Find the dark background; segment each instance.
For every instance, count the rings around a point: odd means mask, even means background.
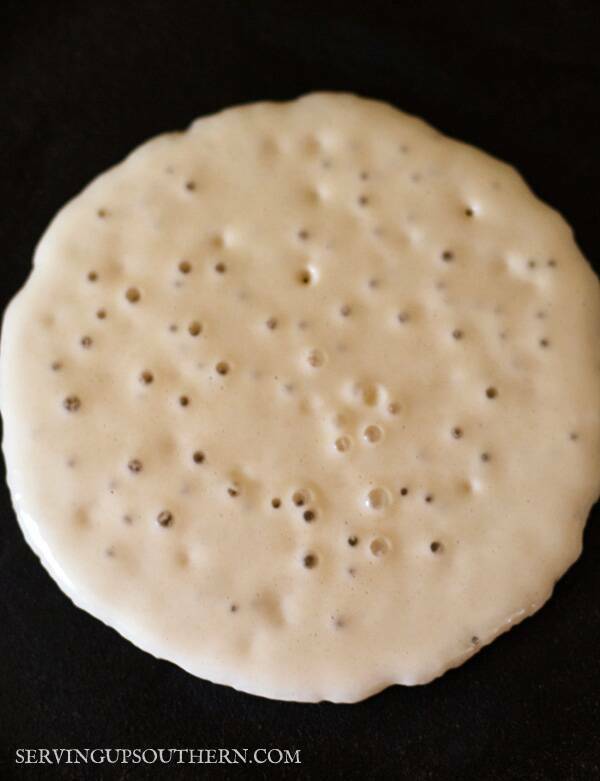
[[[441,3],[366,2],[356,11],[349,3],[241,2],[36,2],[5,0],[0,11],[0,80],[2,100],[0,202],[1,294],[3,307],[27,278],[33,247],[55,211],[94,176],[152,135],[185,126],[195,117],[243,101],[290,98],[314,89],[342,89],[384,99],[516,165],[540,196],[560,210],[574,227],[581,249],[594,262],[598,253],[598,148],[600,68],[597,2]],[[301,749],[302,766],[262,767],[263,777],[446,779],[600,779],[600,605],[600,536],[597,507],[587,529],[583,556],[560,583],[551,602],[532,618],[435,683],[415,689],[394,687],[363,703],[350,706],[288,704],[264,700],[195,679],[170,664],[153,659],[74,606],[51,581],[21,537],[5,487],[0,494],[0,744],[0,777],[151,778],[162,775],[160,767],[97,767],[19,768],[14,765],[15,747],[270,747]],[[182,766],[168,769],[169,777],[241,777],[245,768]]]

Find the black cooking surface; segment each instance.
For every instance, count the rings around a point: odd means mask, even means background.
[[[205,1],[40,2],[5,0],[0,11],[0,83],[3,99],[0,144],[0,246],[4,256],[0,289],[3,307],[25,281],[35,244],[54,213],[96,175],[155,133],[186,126],[191,119],[232,104],[266,98],[283,99],[316,89],[348,90],[385,100],[517,166],[538,195],[560,210],[574,227],[580,247],[593,263],[598,257],[598,148],[600,68],[598,11],[596,2],[364,2],[358,11],[349,3],[323,2]],[[151,778],[244,777],[250,770],[241,766],[16,766],[14,749],[48,747],[300,748],[302,765],[252,766],[258,777],[448,779],[591,779],[600,777],[599,721],[600,717],[600,536],[598,507],[588,523],[583,556],[558,585],[551,601],[539,613],[493,643],[465,665],[424,688],[394,687],[356,706],[304,705],[268,701],[198,680],[170,664],[153,659],[71,604],[42,568],[21,537],[5,486],[0,489],[0,778]]]

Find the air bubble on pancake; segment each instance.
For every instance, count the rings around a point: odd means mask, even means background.
[[[298,271],[297,278],[300,284],[308,286],[315,281],[314,274],[310,268],[305,268]]]
[[[107,315],[107,313],[105,309],[101,308],[96,311],[96,317],[101,320],[106,319]]]
[[[296,489],[292,495],[292,503],[298,507],[301,507],[307,504],[310,500],[311,496],[310,492],[306,489]]]
[[[219,274],[225,274],[227,270],[227,267],[225,263],[221,261],[218,261],[214,266],[214,270]]]
[[[200,450],[195,450],[192,457],[195,464],[203,464],[206,458],[204,451]]]
[[[498,389],[493,386],[489,386],[486,390],[486,397],[489,399],[495,399],[498,395]]]
[[[444,549],[442,544],[438,541],[433,541],[430,545],[430,549],[432,553],[434,553],[438,554],[442,553]]]
[[[98,275],[96,271],[92,270],[88,272],[87,277],[88,281],[92,282],[96,282],[98,279]]]
[[[306,553],[303,558],[303,564],[306,569],[311,569],[315,568],[318,564],[318,558],[316,554],[312,553]]]
[[[309,523],[313,521],[317,518],[317,514],[315,510],[311,509],[308,509],[303,512],[303,519],[307,522]]]
[[[198,336],[202,331],[202,324],[198,321],[191,321],[188,326],[188,331],[191,336]]]
[[[139,378],[140,382],[145,385],[149,385],[153,383],[154,379],[154,376],[152,372],[148,370],[144,370],[140,373]]]
[[[179,398],[179,404],[180,406],[185,408],[186,407],[190,404],[190,400],[188,396],[186,395],[180,395]]]
[[[312,348],[309,352],[307,356],[307,362],[311,367],[316,368],[320,368],[324,365],[326,358],[325,353],[321,350],[317,348]]]
[[[125,292],[125,297],[127,301],[133,304],[139,302],[141,295],[137,287],[129,287]]]
[[[355,547],[359,544],[359,539],[357,535],[351,535],[347,538],[347,542],[350,547]]]
[[[458,439],[462,438],[464,433],[462,428],[457,426],[453,428],[451,433],[452,433],[453,438]]]
[[[275,509],[279,509],[281,506],[281,499],[278,497],[273,497],[271,501],[271,506]]]
[[[142,462],[138,458],[134,458],[129,461],[127,465],[130,472],[136,474],[142,471]]]
[[[220,361],[214,366],[218,374],[223,376],[229,374],[231,368],[228,362],[224,361]]]
[[[371,509],[379,511],[384,509],[389,505],[390,501],[389,493],[385,488],[377,487],[369,491],[366,498],[366,505]]]
[[[338,437],[335,441],[335,448],[339,453],[344,453],[350,450],[351,446],[351,440],[349,436],[343,435],[345,436]]]
[[[375,384],[371,383],[363,383],[362,382],[354,384],[354,391],[364,405],[371,407],[377,405],[379,398],[379,390]]]
[[[74,395],[71,395],[66,397],[63,401],[63,407],[69,412],[73,412],[78,411],[81,405],[81,402],[78,396]]]
[[[265,322],[267,329],[271,330],[271,331],[276,329],[278,325],[278,320],[274,317],[269,317]]]
[[[369,425],[364,429],[363,434],[364,439],[369,443],[374,444],[378,442],[382,439],[383,435],[383,431],[381,427],[376,425]]]
[[[373,557],[377,558],[381,558],[385,556],[390,550],[390,546],[389,542],[386,538],[382,537],[376,537],[370,541],[369,546],[369,550]]]
[[[168,527],[172,525],[174,521],[173,514],[168,510],[163,510],[158,513],[156,519],[157,523],[162,527]]]
[[[61,370],[63,365],[61,361],[56,360],[51,363],[51,367],[52,371],[57,371]]]
[[[87,335],[81,338],[80,341],[81,346],[85,349],[89,349],[92,345],[93,341],[91,337]]]
[[[179,271],[183,274],[188,274],[192,271],[192,266],[190,262],[186,260],[181,260],[178,265],[178,267]]]

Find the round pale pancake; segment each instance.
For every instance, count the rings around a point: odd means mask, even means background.
[[[154,138],[92,183],[57,215],[36,249],[33,274],[5,313],[1,357],[1,397],[9,487],[24,535],[58,584],[80,606],[150,653],[174,662],[195,675],[268,697],[299,700],[357,701],[393,683],[424,684],[459,663],[547,601],[556,580],[580,554],[583,526],[600,488],[600,296],[598,283],[561,216],[535,198],[514,169],[384,104],[345,95],[317,94],[284,104],[263,103],[233,109],[195,122],[187,131]]]

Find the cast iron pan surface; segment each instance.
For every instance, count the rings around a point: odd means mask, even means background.
[[[561,211],[575,229],[579,246],[598,270],[598,148],[600,64],[596,2],[437,3],[367,2],[357,11],[348,3],[198,1],[40,2],[5,0],[0,15],[0,82],[2,89],[0,237],[3,256],[0,290],[3,308],[26,280],[35,244],[56,211],[91,179],[154,134],[186,126],[194,118],[234,104],[263,99],[287,99],[315,89],[348,90],[387,101],[517,166],[539,196]],[[23,541],[4,485],[0,486],[0,757],[2,778],[238,778],[254,772],[258,777],[448,779],[591,779],[600,777],[600,604],[600,514],[596,506],[588,523],[583,556],[559,583],[550,602],[540,612],[494,642],[466,664],[424,688],[395,687],[353,706],[282,703],[251,696],[197,679],[141,651],[67,600]],[[300,748],[302,765],[204,766],[15,765],[15,749],[43,747]]]

